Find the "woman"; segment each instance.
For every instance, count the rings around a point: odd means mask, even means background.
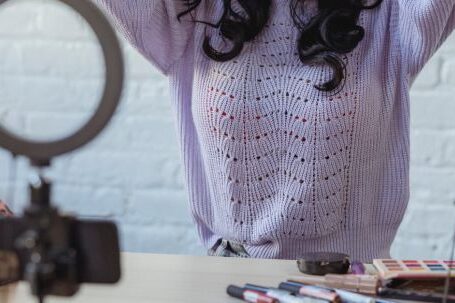
[[[201,239],[211,255],[220,255],[294,259],[304,252],[328,251],[349,253],[352,258],[364,261],[389,257],[389,250],[406,208],[409,196],[409,89],[417,74],[455,27],[454,0],[385,0],[381,1],[335,0],[97,0],[114,18],[124,35],[150,62],[170,79],[174,109],[177,120],[192,214]]]
[[[455,26],[454,0],[387,0],[379,1],[341,0],[96,0],[111,14],[126,37],[152,63],[170,79],[174,109],[177,118],[192,213],[202,241],[211,254],[293,259],[308,251],[331,251],[349,253],[352,258],[365,261],[388,257],[391,244],[406,208],[409,196],[409,88],[418,73]]]

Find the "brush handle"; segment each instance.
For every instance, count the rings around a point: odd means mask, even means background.
[[[376,276],[366,275],[338,275],[330,274],[321,277],[317,276],[296,276],[289,279],[291,281],[300,282],[298,283],[307,284],[321,286],[332,288],[343,289],[348,290],[353,292],[357,292],[367,294],[375,295],[379,286],[379,281]]]

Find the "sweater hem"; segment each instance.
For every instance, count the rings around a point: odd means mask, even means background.
[[[299,258],[303,253],[310,252],[335,252],[348,254],[352,260],[356,260],[364,262],[370,262],[374,259],[383,258],[391,258],[390,253],[390,248],[394,239],[400,223],[385,225],[371,225],[356,229],[344,229],[323,237],[310,239],[288,238],[271,239],[262,244],[254,245],[243,243],[247,252],[254,258],[279,259],[285,259],[294,260]]]

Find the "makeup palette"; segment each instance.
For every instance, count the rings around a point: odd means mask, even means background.
[[[382,259],[375,259],[373,263],[382,279],[422,279],[443,278],[447,277],[449,270],[450,270],[451,277],[455,277],[455,261],[427,260],[404,260]]]

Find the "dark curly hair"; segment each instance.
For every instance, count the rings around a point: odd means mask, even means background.
[[[301,33],[297,43],[297,50],[301,61],[305,64],[327,64],[333,69],[333,77],[327,82],[315,85],[315,88],[321,91],[332,91],[339,87],[345,78],[345,64],[338,55],[352,52],[364,38],[364,28],[357,24],[362,10],[377,8],[384,0],[318,0],[318,13],[307,21],[303,21],[304,3],[309,0],[290,0],[290,10],[293,21]],[[231,60],[240,54],[246,42],[253,40],[262,30],[268,21],[270,14],[271,0],[235,0],[243,12],[236,12],[232,5],[233,0],[218,0],[223,1],[224,9],[222,16],[216,24],[200,21],[212,27],[218,28],[222,36],[233,44],[230,50],[218,50],[211,46],[210,37],[206,37],[203,43],[203,50],[208,57],[216,61],[223,62]],[[186,9],[178,15],[178,19],[196,9],[203,0],[178,0],[186,2]]]

